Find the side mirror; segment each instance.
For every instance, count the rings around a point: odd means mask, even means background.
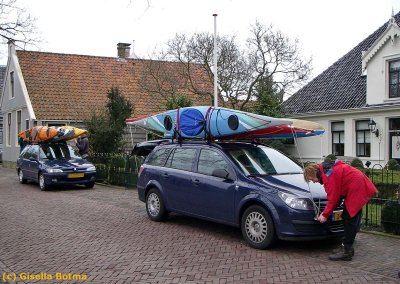
[[[216,169],[212,172],[212,176],[219,177],[225,179],[230,179],[230,175],[228,171],[225,169]]]

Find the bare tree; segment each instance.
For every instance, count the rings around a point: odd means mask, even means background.
[[[305,60],[301,58],[297,40],[293,43],[279,31],[275,31],[272,26],[267,27],[257,22],[251,28],[251,34],[243,48],[238,43],[235,36],[222,36],[217,38],[219,47],[217,64],[218,69],[219,101],[222,105],[237,109],[244,109],[249,102],[257,99],[257,84],[262,80],[268,79],[272,82],[273,88],[280,95],[279,100],[282,101],[284,95],[290,95],[292,91],[302,85],[308,80],[311,70],[311,59]],[[200,84],[193,75],[191,68],[201,65],[204,70],[211,85],[213,81],[213,36],[209,33],[197,33],[189,37],[182,34],[178,34],[168,42],[166,51],[162,53],[164,59],[180,62],[185,67],[181,73],[187,77],[188,87],[196,94],[213,96],[212,92],[199,88]]]
[[[16,5],[17,0],[0,0],[0,35],[3,44],[7,43],[12,40],[19,48],[24,48],[28,45],[35,45],[41,40],[36,37],[36,28],[35,23],[36,19],[32,18],[30,14],[26,12],[26,10],[17,6]]]

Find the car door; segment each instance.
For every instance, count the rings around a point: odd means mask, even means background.
[[[193,174],[193,167],[196,156],[197,149],[193,147],[176,147],[169,157],[166,164],[166,167],[160,169],[160,173],[163,186],[169,206],[175,211],[192,213],[190,212],[193,207],[193,200],[190,188],[192,186],[191,182],[191,178]]]
[[[236,175],[232,167],[226,158],[224,154],[214,149],[201,149],[198,158],[196,172],[191,175],[191,186],[188,188],[192,206],[191,209],[197,215],[225,222],[233,223],[234,221],[235,195],[237,191],[236,188]],[[227,174],[229,174],[228,178],[214,176],[215,170],[225,170]]]
[[[39,161],[38,158],[39,150],[39,146],[37,145],[33,145],[28,149],[27,154],[27,158],[24,159],[24,165],[25,171],[24,173],[27,179],[37,180],[38,176]]]

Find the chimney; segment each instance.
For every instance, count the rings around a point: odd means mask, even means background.
[[[118,58],[129,58],[130,54],[130,48],[131,44],[129,43],[119,43],[117,44]]]

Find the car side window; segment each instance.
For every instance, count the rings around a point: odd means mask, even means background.
[[[196,149],[190,148],[176,148],[172,156],[172,157],[167,164],[169,164],[171,168],[172,168],[183,170],[190,171],[192,170],[192,166],[196,156]]]
[[[33,145],[29,150],[30,154],[30,158],[32,158],[36,160],[38,159],[38,147],[37,145]]]
[[[202,149],[200,153],[198,164],[198,168],[197,171],[202,174],[209,175],[211,176],[214,170],[219,169],[224,169],[230,172],[229,167],[227,163],[221,155],[215,151],[206,149]]]
[[[155,152],[151,155],[146,163],[149,165],[160,166],[164,166],[165,162],[166,161],[171,150],[172,149],[169,148],[165,149],[160,149]]]
[[[32,147],[28,146],[26,147],[25,147],[21,154],[21,156],[25,159],[29,159],[30,155],[29,149]]]

